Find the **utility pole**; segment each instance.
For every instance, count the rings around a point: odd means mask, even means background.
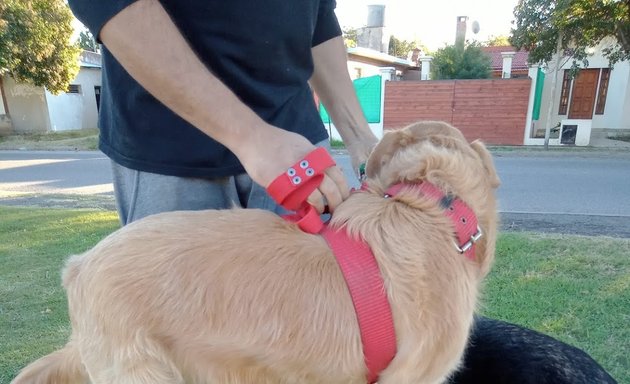
[[[553,76],[551,86],[551,98],[550,104],[547,110],[547,115],[545,132],[544,145],[545,150],[549,150],[548,149],[551,127],[551,118],[553,110],[555,106],[555,100],[556,86],[558,74],[561,64],[560,66],[562,55],[562,43],[563,33],[561,29],[558,34],[557,40],[556,53],[555,68],[553,72]]]

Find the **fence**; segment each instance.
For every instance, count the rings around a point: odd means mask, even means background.
[[[479,80],[402,81],[394,82],[386,82],[384,102],[384,130],[398,129],[418,120],[438,120],[445,121],[459,128],[469,140],[480,139],[487,144],[496,145],[523,145],[524,135],[531,84],[531,79],[485,79]]]

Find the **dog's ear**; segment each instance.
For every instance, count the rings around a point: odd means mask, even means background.
[[[498,188],[500,184],[500,180],[496,172],[493,161],[492,156],[483,143],[478,140],[474,140],[470,145],[473,150],[478,154],[482,161],[485,170],[489,178],[492,188]]]

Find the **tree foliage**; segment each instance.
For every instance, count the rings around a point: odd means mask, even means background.
[[[70,42],[73,31],[72,24],[73,16],[64,0],[0,0],[0,73],[7,73],[19,81],[30,82],[38,86],[44,86],[53,93],[58,93],[66,90],[70,82],[78,72],[78,58],[80,51],[77,45]]]
[[[94,52],[98,52],[98,45],[95,39],[89,30],[85,30],[80,32],[78,39],[78,44],[81,49],[88,51]]]
[[[342,29],[342,36],[345,44],[347,48],[354,48],[357,46],[358,36],[358,32],[357,28],[354,28],[346,27]]]
[[[630,59],[630,0],[520,0],[514,11],[515,19],[510,40],[515,47],[529,51],[529,61],[533,64],[546,64],[552,60],[557,49],[558,38],[560,37],[560,47],[564,55],[572,59],[575,68],[581,62],[584,66],[588,65],[588,48],[597,46],[603,40],[608,37],[614,37],[618,44],[610,44],[603,49],[603,53],[608,59],[612,65],[617,62]]]
[[[476,43],[468,43],[463,50],[459,49],[453,44],[437,50],[434,54],[434,58],[431,66],[433,79],[475,79],[490,78],[491,74],[491,60],[489,56],[481,50],[480,46]]]
[[[503,35],[496,36],[490,35],[492,36],[489,36],[488,40],[483,43],[484,46],[493,47],[505,46],[509,46],[511,45],[509,36]]]
[[[416,42],[412,41],[403,40],[399,39],[392,35],[390,38],[388,46],[388,51],[389,55],[404,59],[407,59],[409,53],[416,48],[419,48]]]

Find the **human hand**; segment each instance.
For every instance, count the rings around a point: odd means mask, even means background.
[[[312,143],[300,135],[270,126],[266,126],[257,132],[255,139],[251,138],[241,146],[236,154],[250,176],[255,181],[266,188],[280,175],[285,173],[287,169],[297,163],[316,148]],[[327,205],[330,212],[334,211],[339,204],[349,196],[349,187],[341,169],[336,165],[325,170],[321,184],[307,197],[307,202],[315,208],[319,213],[323,213]]]
[[[346,147],[351,158],[351,162],[355,173],[359,179],[361,178],[359,172],[360,166],[365,164],[374,147],[377,145],[378,139],[373,135],[369,135],[359,140],[355,140],[349,143],[345,143]]]

